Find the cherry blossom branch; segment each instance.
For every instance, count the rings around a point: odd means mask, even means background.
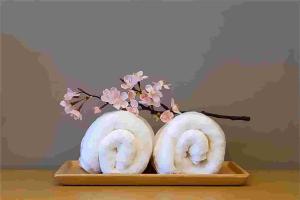
[[[246,121],[250,121],[251,118],[248,116],[239,116],[227,115],[217,114],[205,111],[199,111],[202,113],[208,116],[225,119],[236,120]],[[152,115],[153,114],[159,115],[163,113],[165,111],[160,111],[156,110],[150,106],[146,106],[140,103],[138,104],[141,108],[141,110],[149,111]],[[93,97],[97,98],[101,100],[101,97],[96,95],[91,94],[87,92],[80,88],[78,88],[79,91],[91,97]],[[171,110],[169,107],[164,104],[161,103],[161,106],[166,110]],[[108,105],[108,103],[106,103],[100,107],[101,109]],[[183,113],[189,111],[180,111]],[[173,112],[174,111],[170,111],[172,112],[175,114],[177,114]]]
[[[79,93],[83,93],[90,97],[99,98],[97,99],[101,100],[101,97],[96,95],[91,94],[87,92],[80,88],[76,88],[81,92]]]
[[[109,103],[106,102],[106,103],[101,106],[100,105],[100,109],[102,109],[108,105]]]
[[[201,113],[206,115],[209,116],[217,118],[228,119],[233,120],[250,121],[251,118],[248,116],[241,116],[225,115],[217,114],[205,111],[200,111]],[[149,107],[143,106],[145,105],[140,104],[143,110],[147,110],[151,112],[153,114],[157,114],[159,115],[163,113],[163,111],[157,111],[153,109],[152,109]],[[161,103],[162,107],[163,107],[167,110],[172,110],[170,109],[166,106],[167,105],[162,104]],[[189,111],[181,111],[182,113],[187,112]],[[172,114],[177,114],[172,111],[170,111],[174,113]]]
[[[150,111],[152,115],[153,114],[157,114],[161,112],[159,111],[157,111],[153,109],[149,106],[146,106],[140,103],[138,105],[140,106],[142,110]]]
[[[80,99],[72,102],[70,102],[70,106],[71,104],[72,106],[84,100],[85,99]],[[79,98],[79,97],[78,96],[78,98]]]
[[[161,111],[157,111],[153,109],[149,106],[146,106],[140,103],[138,104],[142,109],[143,110],[147,110],[151,112],[153,114],[163,113]],[[100,100],[101,100],[101,97],[93,94],[91,94],[80,88],[77,88],[80,92],[87,95],[88,96],[96,98]],[[101,109],[108,105],[109,103],[106,102],[105,104],[100,107]],[[76,102],[77,103],[80,101]]]
[[[157,111],[150,107],[151,106],[146,106],[140,103],[138,104],[142,109],[143,110],[150,111],[152,115],[153,114],[160,114],[164,111]],[[101,97],[93,94],[91,94],[80,88],[77,88],[80,92],[87,95],[88,96],[96,98],[100,100],[101,100]],[[106,103],[100,107],[101,109],[108,105],[110,103]],[[120,80],[124,82],[123,79],[120,79]]]
[[[101,100],[101,97],[96,95],[91,94],[87,92],[80,88],[76,88],[81,92],[79,93],[82,93],[88,96],[89,97],[85,100],[88,100],[88,98],[93,97],[98,99]],[[100,105],[100,109],[102,109],[108,105],[110,103],[105,102],[107,103],[104,103],[101,107]]]
[[[141,86],[140,80],[138,83],[139,91],[141,92],[142,91]]]
[[[127,91],[120,91],[115,87],[103,90],[102,95],[98,95],[92,94],[78,87],[76,92],[68,88],[63,100],[59,104],[64,107],[66,113],[71,115],[75,119],[83,119],[80,110],[90,98],[95,98],[103,104],[94,107],[94,113],[100,113],[103,108],[110,104],[118,110],[126,110],[134,114],[138,115],[140,110],[149,111],[155,118],[159,118],[162,122],[166,123],[171,120],[174,116],[189,111],[180,111],[174,99],[172,97],[170,107],[160,102],[163,96],[162,91],[164,89],[170,89],[170,84],[163,80],[157,82],[153,82],[142,87],[141,81],[148,78],[148,76],[144,76],[142,71],[128,75],[127,75],[120,79],[122,83],[121,88]],[[250,121],[250,116],[237,116],[218,114],[209,112],[202,110],[204,111],[198,111],[208,116],[225,119],[236,120]],[[140,99],[135,99],[137,97]]]
[[[169,110],[169,107],[162,103],[160,104],[165,110]]]
[[[202,113],[208,116],[214,117],[216,118],[220,118],[234,120],[250,121],[251,118],[248,116],[236,116],[226,115],[216,114],[204,111],[199,111]]]

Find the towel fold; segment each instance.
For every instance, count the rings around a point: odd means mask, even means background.
[[[114,112],[106,113],[99,117],[88,129],[81,143],[81,148],[79,161],[82,168],[86,171],[92,173],[142,173],[146,168],[152,153],[154,134],[152,128],[144,119],[126,111],[116,111]]]
[[[187,112],[177,116],[161,128],[156,135],[153,155],[154,166],[157,172],[163,174],[181,173],[192,174],[206,174],[217,173],[221,167],[224,160],[226,142],[224,133],[218,124],[213,120],[204,114],[195,112]]]

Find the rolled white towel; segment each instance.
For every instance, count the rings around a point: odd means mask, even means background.
[[[154,134],[152,128],[144,119],[126,111],[117,111],[104,114],[94,121],[87,131],[81,142],[81,148],[79,161],[82,168],[91,173],[142,173],[146,168],[151,156],[153,145]]]
[[[221,167],[224,160],[226,142],[224,133],[218,124],[214,120],[203,114],[195,112],[187,112],[177,116],[161,128],[155,136],[155,142],[153,154],[154,162],[154,166],[157,172],[161,174],[183,173],[190,174],[206,174],[217,173]]]

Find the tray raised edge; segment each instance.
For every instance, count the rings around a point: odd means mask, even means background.
[[[54,175],[54,179],[60,184],[65,185],[245,185],[250,174],[236,163],[232,161],[224,161],[221,171],[224,170],[228,173],[206,174],[89,174],[85,172],[81,169],[77,160],[68,160],[59,168]]]

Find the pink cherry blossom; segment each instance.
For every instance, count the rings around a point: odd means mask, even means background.
[[[69,88],[67,88],[67,92],[64,96],[64,100],[69,101],[74,97],[76,96],[80,96],[80,94],[79,93],[74,91]]]
[[[101,100],[108,103],[113,105],[116,109],[125,108],[128,106],[128,102],[125,100],[128,98],[128,94],[125,92],[120,92],[117,88],[113,87],[110,90],[106,89],[103,91],[103,95],[101,96]]]
[[[116,89],[118,88],[112,87],[110,90],[108,89],[103,90],[103,95],[102,93],[101,100],[104,102],[106,102],[110,104],[113,104],[113,102],[116,97],[117,96],[119,95],[119,91]]]
[[[138,103],[135,99],[131,99],[130,102],[130,106],[136,108],[138,108]]]
[[[60,105],[65,108],[63,109],[65,110],[66,114],[70,114],[71,118],[72,116],[75,120],[79,120],[78,119],[82,120],[82,117],[81,113],[72,106],[69,101],[65,100],[64,100],[60,102]]]
[[[92,109],[94,109],[94,114],[102,113],[100,112],[102,111],[100,107],[96,106]]]
[[[139,95],[141,96],[139,96],[141,100],[142,101],[138,101],[141,103],[145,105],[152,105],[152,100],[149,96],[147,92],[148,91],[142,90],[142,94]]]
[[[123,80],[124,82],[125,83],[121,84],[121,88],[126,89],[132,89],[138,82],[143,80],[149,77],[147,76],[143,76],[143,71],[139,71],[139,72],[124,76]]]
[[[128,102],[125,100],[128,98],[128,94],[126,92],[122,92],[121,94],[120,92],[120,95],[114,99],[114,101],[113,105],[115,108],[119,110],[121,108],[126,108],[128,106]]]
[[[161,121],[165,123],[169,122],[172,118],[173,120],[174,114],[169,110],[167,110],[163,112],[160,116]]]
[[[64,110],[66,114],[71,114],[69,115],[75,119],[75,120],[79,119],[82,120],[82,116],[81,113],[72,106],[69,101],[65,100],[64,100],[60,102],[60,104],[63,108],[64,106]]]
[[[75,120],[79,120],[77,119],[82,120],[82,115],[79,111],[74,109],[74,111],[73,109],[70,113],[70,116],[74,118]]]
[[[69,114],[73,109],[73,108],[69,101],[65,100],[62,100],[60,103],[61,106],[64,107],[64,110],[66,114]]]
[[[138,81],[134,76],[130,75],[125,75],[127,76],[124,76],[123,80],[125,81],[123,82],[125,83],[121,84],[121,88],[126,89],[132,89],[138,82]]]
[[[152,101],[150,105],[154,105],[155,107],[159,107],[160,105],[160,98],[163,96],[160,90],[161,89],[159,85],[160,84],[155,83],[154,86],[150,85],[146,85],[145,88],[145,89],[147,92],[148,97],[150,97]]]
[[[138,115],[139,113],[138,107],[138,103],[135,99],[131,99],[130,102],[130,107],[126,107],[126,110],[134,114]]]
[[[151,97],[153,96],[157,96],[156,95],[160,97],[162,97],[163,96],[160,90],[162,89],[161,84],[157,83],[159,82],[155,83],[154,81],[153,86],[151,85],[147,85],[145,86],[145,90],[148,92]]]
[[[181,112],[179,110],[178,106],[175,102],[174,98],[173,97],[171,100],[171,108],[173,112],[180,114]]]
[[[132,90],[129,90],[128,93],[128,99],[130,100],[135,99],[136,95],[136,92]]]
[[[162,88],[169,88],[169,86],[165,81],[161,80],[157,82],[153,82],[153,85],[147,85],[145,86],[145,90],[143,90],[141,96],[140,94],[141,103],[144,104],[148,105],[152,105],[156,107],[160,107],[161,106],[160,101],[162,100],[160,100],[163,96],[162,91],[161,93]]]
[[[143,73],[143,71],[140,71],[136,73],[133,73],[133,77],[134,76],[140,81],[144,80],[144,79],[148,78],[148,76],[144,76]]]
[[[163,85],[164,89],[170,90],[169,89],[171,88],[171,84],[165,84]]]
[[[163,80],[161,80],[157,82],[153,82],[155,88],[158,88],[156,89],[161,90],[162,88],[166,89],[170,89],[171,86],[172,85]]]
[[[159,82],[153,82],[153,86],[150,85],[146,85],[145,89],[147,90],[148,92],[149,89],[157,90],[155,91],[160,91],[162,88],[162,84]],[[148,86],[148,91],[146,88]],[[149,87],[150,86],[152,87]]]
[[[154,93],[155,92],[150,92],[150,93],[145,90],[142,90],[142,94],[140,94],[140,97],[141,101],[138,101],[141,103],[145,105],[149,105],[147,106],[154,105],[155,107],[159,107],[160,105],[160,96]]]

